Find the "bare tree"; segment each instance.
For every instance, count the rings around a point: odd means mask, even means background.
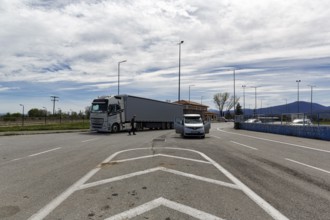
[[[237,106],[237,102],[238,103],[240,98],[239,97],[235,97],[235,103],[234,100],[234,96],[231,96],[227,103],[226,104],[226,111],[230,111],[230,109],[232,109],[236,104]]]
[[[226,103],[227,102],[230,95],[230,94],[226,92],[224,93],[219,93],[215,94],[213,98],[214,100],[214,102],[217,106],[219,110],[219,114],[221,118],[224,115],[223,112],[224,107]]]

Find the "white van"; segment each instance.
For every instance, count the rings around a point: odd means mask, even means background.
[[[310,119],[304,118],[306,119],[296,119],[292,121],[291,125],[298,126],[308,126],[313,125],[313,124]]]
[[[205,134],[210,132],[209,131],[211,126],[210,122],[204,123],[204,122],[199,114],[185,114],[182,119],[176,119],[175,123],[175,127],[176,133],[180,133],[182,137],[196,137],[205,138]]]

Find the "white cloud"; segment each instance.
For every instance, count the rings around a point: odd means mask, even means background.
[[[187,90],[189,84],[195,84],[194,92],[196,97],[212,97],[215,91],[232,91],[232,73],[221,71],[226,68],[234,67],[240,69],[237,74],[237,94],[242,84],[264,86],[267,90],[268,99],[263,102],[276,103],[279,92],[295,102],[295,80],[300,77],[305,83],[322,84],[320,88],[326,89],[330,82],[328,75],[329,67],[330,33],[330,2],[326,0],[256,0],[252,1],[236,0],[167,0],[155,1],[139,0],[135,1],[85,0],[58,1],[30,0],[5,0],[0,2],[0,44],[5,45],[0,52],[0,82],[6,83],[25,82],[36,82],[46,84],[74,83],[74,86],[65,85],[57,91],[75,91],[93,92],[102,90],[109,91],[108,87],[116,91],[117,73],[117,62],[126,58],[127,62],[121,65],[121,91],[159,99],[177,99],[178,43],[182,39],[182,91]],[[321,104],[330,104],[325,98],[319,99]],[[205,98],[213,106],[211,98]]]

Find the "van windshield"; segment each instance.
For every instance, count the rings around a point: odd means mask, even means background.
[[[198,124],[202,123],[202,119],[199,117],[186,117],[185,119],[185,123],[190,124]]]

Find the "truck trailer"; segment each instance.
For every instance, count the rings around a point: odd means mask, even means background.
[[[134,115],[136,116],[135,121],[136,125],[136,129],[140,130],[147,129],[174,129],[174,120],[178,117],[182,117],[183,113],[183,105],[139,97],[128,95],[116,95],[114,96],[104,96],[94,99],[91,106],[90,119],[90,130],[100,132],[111,132],[115,133],[124,130],[128,130],[131,128],[130,121]]]

